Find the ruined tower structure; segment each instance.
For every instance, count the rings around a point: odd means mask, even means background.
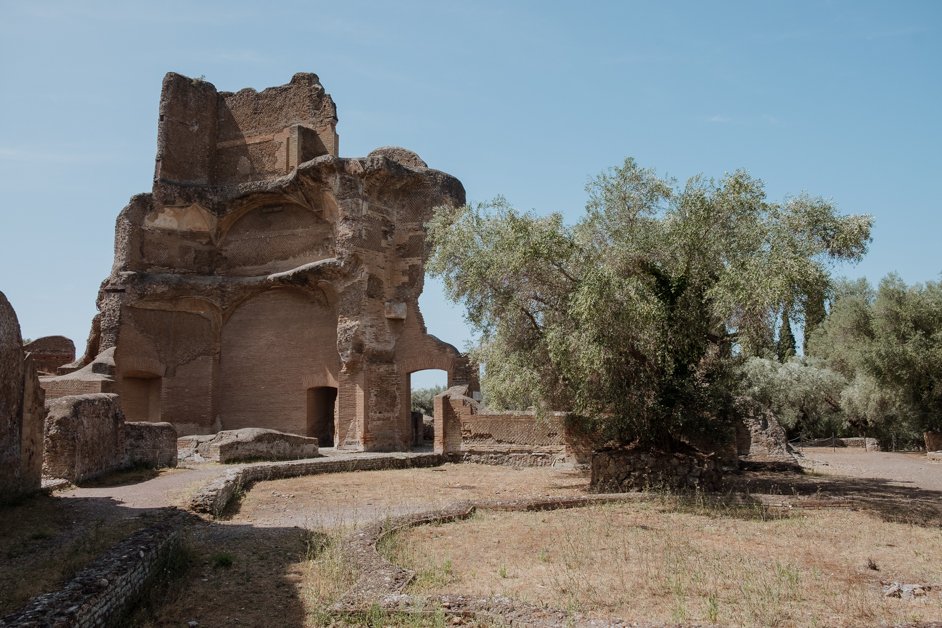
[[[466,196],[458,179],[429,167],[413,152],[399,148],[379,148],[363,158],[339,158],[336,106],[313,73],[296,74],[289,84],[260,91],[219,92],[208,82],[170,73],[164,79],[160,103],[156,165],[152,193],[134,196],[117,218],[114,267],[98,293],[98,313],[84,358],[58,372],[75,371],[44,382],[50,396],[101,389],[117,393],[128,420],[170,421],[181,435],[255,426],[318,437],[323,445],[359,450],[404,450],[414,441],[410,416],[410,373],[430,368],[447,370],[449,385],[476,384],[476,375],[455,348],[428,334],[417,302],[423,286],[426,239],[425,226],[436,206],[462,204]]]

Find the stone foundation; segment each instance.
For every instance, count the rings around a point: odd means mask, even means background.
[[[461,461],[516,466],[554,466],[562,464],[588,463],[591,448],[586,439],[571,427],[567,413],[554,411],[538,417],[534,412],[496,411],[481,407],[480,403],[467,395],[467,386],[458,386],[447,390],[435,397],[435,418],[434,435],[435,451]]]
[[[318,456],[318,439],[266,429],[256,428],[246,428],[238,430],[223,431],[213,435],[194,435],[182,437],[177,441],[181,459],[199,461],[214,461],[224,463],[229,463],[253,460],[286,460],[310,458]]]
[[[721,489],[722,484],[722,474],[716,461],[713,457],[692,453],[667,453],[641,450],[634,448],[618,448],[595,451],[592,456],[590,490],[597,492],[622,492],[646,490],[682,490],[700,489],[710,491]]]

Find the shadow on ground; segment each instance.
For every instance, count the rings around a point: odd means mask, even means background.
[[[799,498],[796,504],[801,506],[842,507],[869,512],[888,522],[908,523],[928,527],[942,526],[942,491],[927,490],[911,483],[874,478],[854,478],[842,476],[826,476],[775,471],[754,471],[729,477],[727,483],[730,491],[748,494],[760,493]]]

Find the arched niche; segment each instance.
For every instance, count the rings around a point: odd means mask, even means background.
[[[318,211],[290,202],[271,202],[266,204],[242,209],[225,221],[219,244],[220,258],[217,273],[239,276],[258,276],[284,271],[332,256],[334,235],[333,226],[325,217],[323,211]]]

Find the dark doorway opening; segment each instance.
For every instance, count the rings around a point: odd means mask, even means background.
[[[307,435],[318,438],[320,447],[335,447],[334,436],[335,410],[337,395],[337,387],[315,387],[307,390]]]

